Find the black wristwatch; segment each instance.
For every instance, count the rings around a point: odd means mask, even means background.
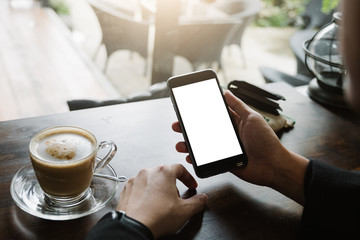
[[[114,221],[118,221],[123,225],[133,229],[141,233],[149,239],[154,239],[153,236],[153,235],[149,228],[140,222],[126,215],[127,214],[123,211],[112,211],[108,213],[101,219],[107,219],[111,218]]]

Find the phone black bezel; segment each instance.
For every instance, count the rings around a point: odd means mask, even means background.
[[[170,96],[178,119],[180,124],[185,141],[196,175],[201,178],[205,178],[225,172],[238,167],[245,167],[247,164],[247,156],[239,135],[235,125],[232,119],[229,109],[227,105],[218,80],[216,73],[211,69],[203,70],[177,76],[172,77],[168,79],[167,84],[170,91]],[[174,88],[194,83],[203,81],[207,80],[215,78],[225,106],[227,110],[229,118],[230,118],[235,132],[242,150],[244,154],[237,155],[229,158],[223,159],[218,160],[218,161],[199,166],[197,164],[193,154],[190,142],[187,136],[186,130],[182,120],[181,115],[178,108],[176,100],[173,93],[173,88]]]

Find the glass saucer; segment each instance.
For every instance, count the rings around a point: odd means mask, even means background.
[[[17,206],[26,212],[37,217],[50,220],[68,220],[83,217],[98,211],[101,209],[113,198],[117,191],[119,184],[116,182],[102,178],[94,177],[92,180],[90,188],[90,194],[81,202],[75,206],[67,207],[61,207],[50,205],[44,198],[44,193],[39,184],[36,178],[31,162],[29,162],[14,175],[10,187],[11,195]],[[117,177],[115,170],[108,164],[99,173],[106,175]]]

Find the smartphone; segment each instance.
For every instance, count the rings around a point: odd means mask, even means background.
[[[199,71],[169,78],[167,82],[170,92],[171,99],[189,152],[196,175],[201,178],[204,178],[225,172],[238,167],[245,167],[247,164],[247,157],[234,123],[231,118],[229,109],[225,101],[216,73],[209,69]]]

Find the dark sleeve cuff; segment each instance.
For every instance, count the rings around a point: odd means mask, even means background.
[[[86,239],[86,240],[105,239],[109,240],[116,239],[139,240],[153,240],[153,236],[151,231],[143,224],[136,220],[127,216],[124,212],[112,211],[105,215],[90,231]]]
[[[302,235],[304,239],[350,239],[355,236],[359,237],[360,229],[360,173],[343,170],[317,161],[312,160],[309,164],[305,178],[305,202],[302,220]]]

